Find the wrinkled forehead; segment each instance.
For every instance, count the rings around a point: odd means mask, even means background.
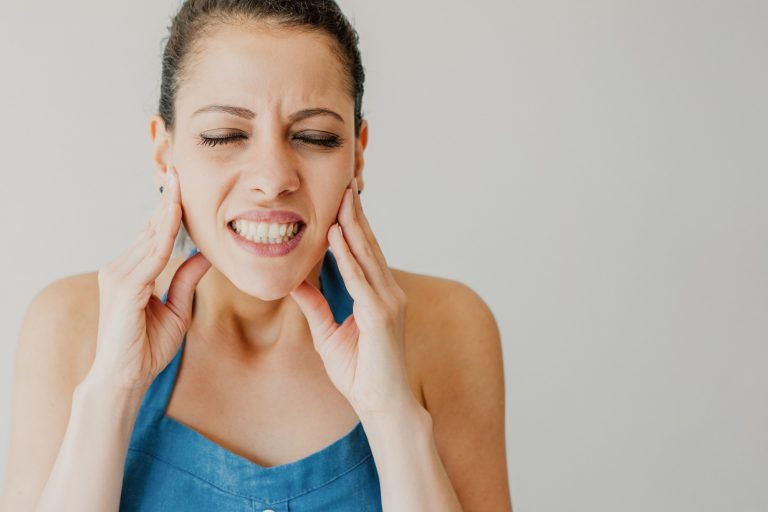
[[[345,109],[354,104],[348,88],[344,67],[335,51],[334,40],[326,33],[301,29],[268,27],[254,23],[235,25],[218,23],[209,27],[196,43],[194,50],[185,57],[183,74],[176,100],[176,109],[179,118],[187,117],[203,103],[226,103],[248,105],[258,110],[279,107],[289,109],[310,103]]]

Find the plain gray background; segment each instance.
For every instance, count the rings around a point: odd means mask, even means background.
[[[768,169],[766,151],[768,136],[768,4],[763,0],[567,1],[340,1],[359,31],[367,75],[364,111],[370,123],[364,207],[392,267],[456,279],[476,289],[494,311],[502,333],[507,390],[506,420],[510,482],[515,511],[768,511],[768,274]],[[147,121],[155,109],[159,90],[161,42],[178,1],[4,2],[0,24],[2,122],[0,126],[0,208],[3,238],[0,284],[0,412],[1,459],[5,471],[13,358],[21,316],[34,294],[57,277],[95,270],[120,253],[142,227],[159,196],[153,184]]]

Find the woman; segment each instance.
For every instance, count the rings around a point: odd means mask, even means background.
[[[511,511],[504,449],[504,388],[499,335],[492,313],[477,295],[459,282],[390,269],[363,212],[360,194],[368,127],[361,112],[364,75],[354,30],[333,1],[188,1],[175,16],[165,51],[159,113],[149,121],[161,201],[144,230],[123,254],[96,273],[68,277],[45,288],[30,305],[21,331],[15,376],[11,455],[3,502],[5,510],[154,510]],[[195,243],[191,252],[171,257],[179,230]]]

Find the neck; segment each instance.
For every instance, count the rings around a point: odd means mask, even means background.
[[[242,292],[225,276],[212,266],[196,287],[193,319],[188,331],[194,331],[193,337],[214,349],[219,353],[226,352],[242,361],[285,349],[290,350],[308,348],[313,350],[311,334],[304,314],[290,295],[275,300],[267,301]],[[305,279],[316,287],[320,288],[319,276],[322,263],[322,258]]]

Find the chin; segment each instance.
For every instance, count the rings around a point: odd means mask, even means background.
[[[215,249],[207,253],[204,247],[199,248],[223,276],[236,288],[245,294],[266,301],[278,300],[288,296],[321,262],[328,247],[327,243],[312,244],[312,238],[307,237],[302,241],[304,245],[299,245],[291,254],[277,257],[254,256],[243,252],[240,247],[234,247],[235,254],[224,254],[229,247],[224,248],[221,244],[215,244]]]
[[[264,272],[254,273],[247,276],[227,276],[235,287],[246,294],[265,301],[271,301],[281,299],[285,297],[303,281],[295,275],[280,275],[274,272]]]

